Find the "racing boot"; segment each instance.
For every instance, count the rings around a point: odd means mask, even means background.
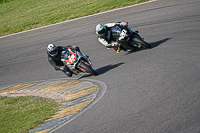
[[[73,74],[71,70],[67,67],[66,66],[64,71],[63,71],[68,77],[72,77],[72,73]]]
[[[117,52],[115,53],[119,53],[121,50],[120,45],[117,45],[112,48]]]
[[[116,53],[118,53],[122,50],[121,49],[119,46],[116,51]]]

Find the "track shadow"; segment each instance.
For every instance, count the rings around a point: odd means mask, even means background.
[[[122,62],[120,63],[118,63],[113,65],[111,64],[97,69],[95,70],[99,73],[97,74],[100,75],[107,72],[108,71],[115,68],[120,66],[121,65],[126,63]]]
[[[167,39],[163,39],[159,41],[150,43],[150,44],[152,47],[153,48],[154,48],[167,41],[171,39],[172,38],[165,38]]]
[[[123,64],[126,64],[124,62],[120,62],[122,63],[118,63],[113,65],[112,64],[99,68],[95,70],[98,74],[97,76],[105,73],[108,72],[108,71],[118,67]],[[89,77],[94,75],[88,74],[88,75],[84,75],[79,78],[80,79],[85,77]]]
[[[172,38],[165,38],[167,39],[163,39],[155,42],[149,43],[151,45],[151,49],[156,47],[167,41],[171,39]],[[139,48],[141,49],[136,49],[128,51],[125,55],[127,55],[131,53],[136,52],[143,50],[146,50],[143,48]]]

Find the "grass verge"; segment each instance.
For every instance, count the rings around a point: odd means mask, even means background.
[[[0,132],[3,133],[23,133],[27,132],[32,129],[36,128],[38,125],[42,123],[47,119],[51,118],[52,115],[58,110],[59,104],[54,101],[50,100],[46,100],[42,98],[36,97],[0,97]]]
[[[131,5],[142,2],[149,1],[147,0],[1,0],[0,5],[0,36],[2,36],[31,29],[51,24],[76,18],[85,16],[116,8]]]

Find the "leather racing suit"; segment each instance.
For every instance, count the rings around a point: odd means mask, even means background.
[[[57,46],[58,51],[57,55],[53,56],[51,56],[47,51],[48,56],[48,60],[51,65],[56,69],[54,70],[60,70],[64,72],[68,77],[71,77],[72,75],[72,71],[66,66],[65,66],[61,60],[61,55],[62,51],[64,51],[69,48],[71,48],[71,49],[76,51],[80,51],[79,47],[77,46],[72,46],[68,45],[70,46],[64,46],[66,47],[61,46]]]
[[[113,39],[112,32],[112,28],[116,25],[118,25],[116,24],[123,26],[127,26],[128,28],[128,22],[116,22],[114,23],[108,23],[104,24],[105,28],[106,28],[106,32],[104,34],[100,34],[96,33],[98,35],[97,38],[100,43],[105,46],[109,49],[109,48],[113,48],[117,53],[119,53],[121,49],[120,45],[117,41]]]

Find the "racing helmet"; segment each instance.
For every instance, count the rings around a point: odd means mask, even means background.
[[[47,52],[52,56],[56,56],[58,52],[57,46],[54,44],[49,44],[47,47]]]
[[[96,27],[96,32],[97,36],[99,34],[105,34],[106,30],[105,26],[102,24],[98,24]]]

